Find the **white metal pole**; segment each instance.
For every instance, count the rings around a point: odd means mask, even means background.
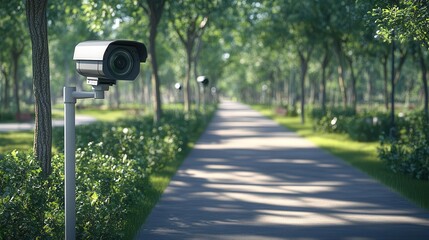
[[[109,89],[109,85],[100,85],[96,86],[93,86],[93,92],[77,92],[75,87],[63,87],[64,107],[64,144],[65,166],[65,240],[74,240],[76,237],[76,172],[75,168],[76,164],[75,153],[76,148],[75,135],[75,109],[76,99],[92,98],[99,99],[104,99],[104,92]]]
[[[75,227],[76,223],[76,213],[75,209],[76,203],[76,195],[75,188],[76,188],[75,175],[75,108],[76,100],[73,96],[73,92],[76,92],[76,87],[64,87],[63,91],[64,101],[64,141],[65,163],[65,240],[74,240],[76,235],[76,231]]]

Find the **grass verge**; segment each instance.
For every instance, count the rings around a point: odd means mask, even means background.
[[[24,151],[28,151],[32,149],[33,141],[33,131],[15,131],[11,132],[0,132],[0,156],[9,153],[13,150]],[[83,110],[78,110],[76,114],[91,116],[95,118],[100,121],[105,121],[112,122],[122,118],[130,117],[134,117],[137,113],[133,110],[125,109],[109,110],[93,109],[87,109]],[[53,113],[52,118],[60,119],[64,117],[62,109],[53,109]],[[52,140],[55,141],[55,139]],[[55,151],[55,149],[52,150]]]
[[[253,106],[251,107],[289,129],[308,139],[320,147],[324,149],[367,174],[385,185],[409,199],[413,202],[429,211],[429,182],[419,180],[403,175],[394,173],[378,159],[377,152],[378,142],[359,142],[352,140],[345,134],[329,134],[314,132],[311,119],[307,119],[306,124],[300,124],[300,117],[286,117],[276,116],[273,111],[271,106]]]
[[[6,153],[10,153],[11,151],[15,149],[19,151],[27,151],[31,149],[33,142],[33,131],[23,131],[19,132],[4,132],[0,133],[0,155],[5,155]]]

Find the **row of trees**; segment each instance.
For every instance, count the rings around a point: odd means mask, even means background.
[[[245,52],[239,53],[235,66],[245,66],[240,78],[248,80],[234,86],[236,91],[241,93],[241,98],[251,101],[257,99],[261,99],[279,104],[294,105],[299,99],[301,116],[303,122],[305,105],[309,103],[325,109],[328,105],[356,109],[359,103],[374,105],[383,102],[386,109],[395,109],[388,105],[398,98],[411,107],[423,101],[427,112],[427,70],[428,50],[427,46],[428,18],[428,1],[367,1],[363,0],[321,1],[314,0],[300,1],[289,0],[280,2],[254,3],[254,13],[249,13],[249,21],[246,33],[251,35],[245,36],[243,46],[248,46]],[[392,51],[392,43],[396,41],[396,48]],[[395,92],[392,83],[398,85]],[[396,95],[389,100],[389,94]],[[392,69],[392,60],[395,64]],[[256,30],[260,34],[254,34]],[[232,83],[237,82],[235,78]]]
[[[399,100],[411,107],[424,103],[427,112],[428,1],[418,0],[375,1],[365,0],[295,0],[273,1],[241,0],[195,0],[129,0],[27,1],[3,1],[0,10],[0,33],[2,37],[0,55],[0,86],[1,112],[15,112],[19,114],[24,109],[35,105],[36,125],[35,153],[49,166],[50,151],[41,154],[42,150],[37,150],[36,144],[44,142],[44,149],[50,149],[50,98],[55,103],[61,96],[61,86],[72,84],[84,89],[83,80],[75,72],[72,57],[74,46],[79,42],[91,39],[131,39],[144,42],[148,46],[150,64],[144,64],[139,78],[131,84],[115,86],[113,98],[116,106],[129,99],[134,102],[150,103],[154,110],[154,121],[162,119],[162,102],[176,97],[174,83],[181,82],[184,87],[183,95],[184,111],[190,111],[192,100],[199,100],[199,88],[195,80],[197,75],[206,75],[220,92],[243,101],[254,101],[299,107],[304,122],[304,112],[306,104],[317,105],[325,109],[330,106],[350,107],[356,110],[361,103],[393,110],[393,100]],[[31,9],[36,10],[34,14],[44,18],[46,23],[30,17]],[[36,42],[37,36],[48,40]],[[47,25],[46,29],[31,24]],[[39,48],[48,43],[49,55],[46,47]],[[392,69],[392,58],[396,62]],[[396,46],[392,52],[393,41]],[[49,56],[50,62],[43,58]],[[30,71],[33,64],[35,72]]]

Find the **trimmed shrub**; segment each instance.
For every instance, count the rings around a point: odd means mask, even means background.
[[[333,109],[327,110],[325,114],[321,109],[313,109],[312,116],[314,123],[314,130],[327,133],[346,133],[354,140],[367,142],[378,140],[382,134],[389,132],[389,128],[390,120],[388,115],[383,113],[366,113],[357,114],[351,109]]]
[[[91,142],[85,149],[78,149],[76,156],[77,161],[76,182],[77,239],[91,239],[95,236],[99,239],[124,239],[123,229],[125,229],[130,206],[139,202],[143,195],[144,184],[147,179],[145,169],[138,160],[127,158],[127,154],[123,154],[121,158],[105,154],[105,149],[102,143],[95,144]]]
[[[321,109],[316,108],[312,110],[311,116],[314,122],[314,126],[315,130],[328,133],[343,133],[347,132],[347,128],[351,119],[350,117],[355,116],[354,110],[350,109],[335,109],[337,108],[327,110],[325,114]]]
[[[385,114],[380,113],[376,114],[369,114],[365,113],[365,114],[358,115],[350,118],[347,127],[347,132],[351,139],[364,142],[367,142],[379,140],[381,135],[389,132],[390,125],[390,121],[389,117]]]
[[[56,155],[52,160],[53,173],[47,178],[43,177],[39,165],[32,155],[13,151],[2,159],[0,166],[0,239],[34,239],[37,237],[44,239],[59,239],[63,238],[64,214],[64,199],[63,195],[64,191],[63,184],[62,165],[63,159]]]
[[[77,127],[76,140],[77,145],[76,158],[76,195],[77,239],[123,239],[128,217],[132,209],[144,200],[143,191],[148,182],[148,177],[151,173],[164,167],[168,162],[176,160],[177,154],[186,148],[190,136],[194,136],[208,124],[204,120],[205,116],[198,113],[191,114],[186,118],[182,115],[166,113],[166,120],[155,126],[149,117],[140,119],[122,120],[112,123],[104,123],[98,122],[90,125]],[[52,174],[46,178],[42,177],[41,169],[31,153],[26,154],[15,151],[3,157],[0,166],[0,239],[62,239],[64,235],[64,157],[60,154],[54,156],[52,160]],[[62,128],[55,128],[54,133],[54,144],[61,153],[64,147],[63,132]]]
[[[391,170],[397,173],[406,174],[418,179],[429,180],[429,133],[427,130],[429,125],[422,114],[412,114],[399,120],[397,126],[396,137],[392,139],[387,137],[382,137],[380,146],[378,149],[378,157],[387,164]]]

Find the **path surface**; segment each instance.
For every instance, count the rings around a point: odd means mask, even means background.
[[[25,122],[23,123],[0,123],[0,132],[23,131],[28,131],[33,130],[34,126],[34,122]],[[98,121],[94,118],[89,116],[80,115],[76,115],[75,122],[76,125],[82,125],[89,124],[93,122]],[[56,119],[52,120],[52,125],[53,127],[57,127],[64,126],[64,120],[62,119]]]
[[[237,103],[225,102],[220,107],[212,122],[172,180],[161,199],[136,237],[141,240],[180,239],[319,239],[429,239],[429,212],[418,208],[405,199],[335,157],[316,147],[311,143],[271,121],[245,106]]]

